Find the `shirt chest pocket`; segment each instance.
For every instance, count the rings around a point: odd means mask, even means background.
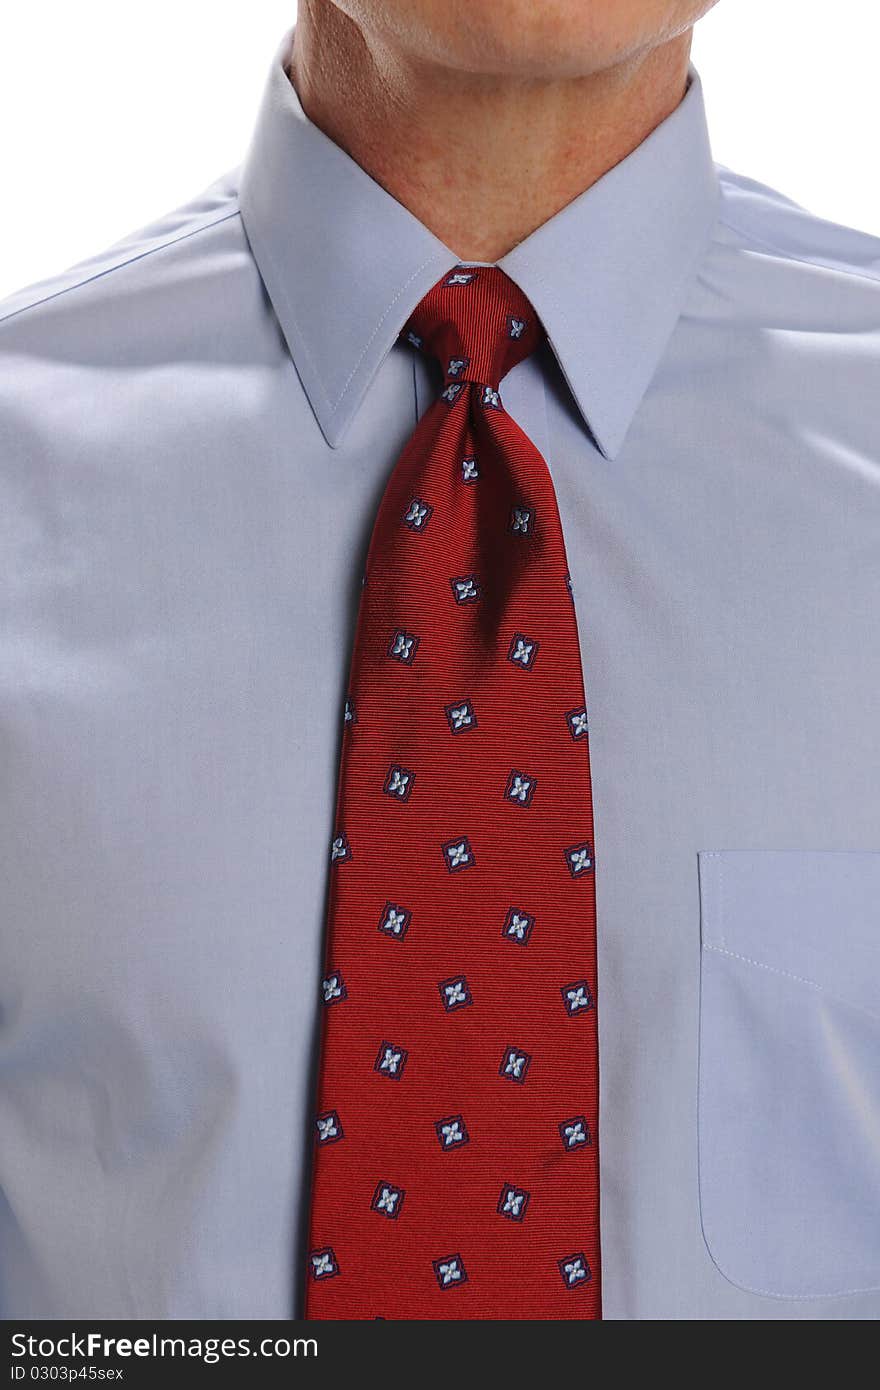
[[[880,852],[714,851],[699,855],[702,947],[701,966],[699,1114],[700,1201],[704,1236],[713,1259],[726,1278],[753,1293],[786,1298],[811,1298],[880,1289]]]

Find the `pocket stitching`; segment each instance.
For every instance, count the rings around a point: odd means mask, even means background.
[[[864,1014],[874,1021],[880,1022],[880,1015],[863,1005],[856,1004],[813,980],[740,954],[723,947],[704,942],[703,949],[717,953],[742,962],[809,987],[823,994],[842,1006]]]
[[[845,1298],[877,1293],[880,1289],[880,1284],[814,1293],[793,1294],[769,1288],[763,1288],[735,1278],[724,1270],[714,1251],[707,1227],[703,1193],[704,1177],[702,1154],[702,1144],[705,1076],[702,1064],[702,1038],[703,1016],[701,1007],[700,1037],[701,1041],[698,1068],[698,1104],[697,1151],[700,1224],[705,1245],[710,1258],[721,1275],[735,1286],[759,1297],[768,1297],[790,1302],[814,1302],[836,1298]],[[732,958],[814,989],[843,1006],[865,1014],[875,1022],[879,1017],[871,1011],[840,997],[817,982],[707,942],[703,940],[701,949]],[[722,852],[710,852],[707,857],[722,859]],[[722,877],[724,866],[720,864],[718,878]],[[723,916],[721,922],[721,941],[723,938]]]
[[[708,908],[705,917],[701,916],[703,927],[701,934],[702,943],[704,947],[710,947],[705,938],[705,929],[713,915],[715,921],[718,938],[723,948],[725,941],[724,882],[724,856],[722,851],[701,851],[698,860],[717,860],[714,885],[710,885],[709,875],[707,874],[705,885],[708,894],[710,887],[714,887],[714,896],[716,900],[714,907],[714,915]]]

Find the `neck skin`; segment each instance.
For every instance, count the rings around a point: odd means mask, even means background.
[[[301,0],[290,75],[307,116],[463,261],[495,262],[623,159],[679,104],[685,90],[691,30],[618,65],[588,76],[544,79],[487,75],[428,64],[364,31],[327,0]]]

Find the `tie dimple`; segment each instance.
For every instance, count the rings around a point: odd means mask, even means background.
[[[401,335],[443,364],[444,388],[420,420],[387,482],[370,543],[352,659],[333,838],[306,1315],[315,1319],[590,1319],[600,1317],[597,1034],[594,859],[587,716],[575,615],[555,494],[545,460],[502,405],[499,387],[506,373],[542,340],[542,326],[521,291],[496,267],[462,265],[421,299]]]

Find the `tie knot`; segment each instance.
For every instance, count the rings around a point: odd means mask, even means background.
[[[541,324],[527,298],[499,267],[459,265],[437,282],[418,304],[403,329],[401,336],[417,348],[440,361],[447,383],[474,382],[496,389],[507,373],[537,347],[543,336]]]

